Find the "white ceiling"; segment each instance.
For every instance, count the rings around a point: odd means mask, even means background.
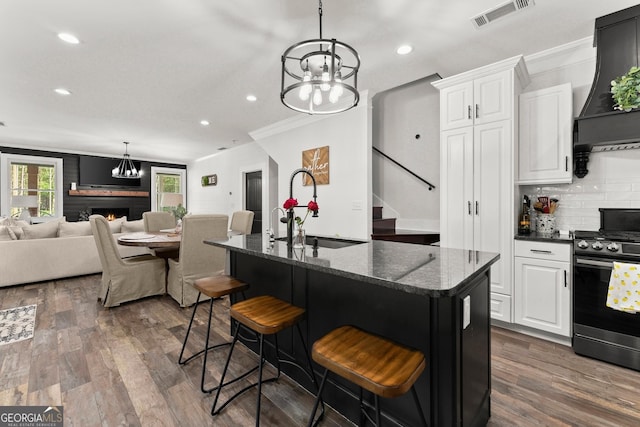
[[[130,141],[129,151],[133,158],[182,163],[251,141],[249,132],[298,114],[280,104],[280,56],[286,48],[299,41],[318,37],[318,3],[314,0],[102,0],[5,0],[0,3],[0,123],[0,145],[121,156],[124,141]],[[535,0],[535,5],[477,30],[468,19],[499,4],[505,0],[324,0],[323,35],[349,44],[359,51],[362,63],[358,89],[375,93],[436,73],[444,77],[519,54],[530,54],[593,35],[594,18],[637,4],[637,0]],[[67,45],[55,36],[60,32],[73,32],[82,42],[78,45]],[[410,43],[415,49],[409,56],[398,56],[394,50],[402,43]],[[52,91],[59,86],[71,90],[72,96],[60,96]],[[259,99],[253,104],[244,99],[250,92]],[[198,123],[204,118],[212,123],[206,128]]]

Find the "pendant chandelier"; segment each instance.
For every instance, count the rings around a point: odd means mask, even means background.
[[[128,151],[128,146],[129,142],[123,142],[125,145],[125,153],[122,159],[118,165],[112,169],[112,177],[117,178],[128,178],[126,179],[140,178],[142,175],[142,171],[137,170],[130,158]]]
[[[312,114],[330,114],[345,111],[357,105],[359,101],[359,93],[357,89],[357,75],[360,65],[359,55],[352,47],[335,39],[323,39],[322,30],[323,1],[319,0],[319,38],[300,42],[288,48],[282,55],[281,100],[284,105],[296,111]]]

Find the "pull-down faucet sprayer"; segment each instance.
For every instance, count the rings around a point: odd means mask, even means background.
[[[273,213],[276,211],[280,211],[282,213],[282,217],[278,220],[283,223],[287,222],[285,210],[279,207],[277,207],[272,209],[269,219],[269,228],[268,230],[270,243],[275,241],[275,235],[272,221],[273,217]]]

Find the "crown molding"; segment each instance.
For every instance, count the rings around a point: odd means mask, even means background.
[[[523,87],[527,86],[529,82],[529,74],[522,55],[518,55],[504,60],[461,73],[456,75],[432,82],[431,84],[439,90],[475,79],[495,74],[505,70],[514,69]]]
[[[530,73],[535,74],[548,71],[552,69],[559,68],[569,65],[590,60],[595,60],[596,56],[596,49],[593,45],[593,37],[588,37],[525,56],[525,60]]]

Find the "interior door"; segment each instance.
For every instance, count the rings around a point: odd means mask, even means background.
[[[263,231],[262,220],[262,171],[257,171],[253,172],[245,173],[245,209],[254,212],[254,218],[251,233],[259,233]]]

